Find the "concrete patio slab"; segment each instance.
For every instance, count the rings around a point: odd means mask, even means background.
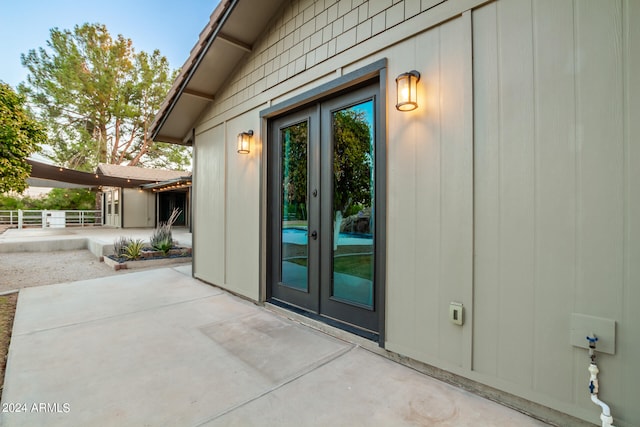
[[[195,281],[171,268],[147,270],[145,274],[130,274],[116,278],[111,277],[25,289],[21,290],[13,330],[14,337],[20,335],[82,323],[140,312],[211,296],[222,294],[223,290]]]
[[[99,426],[297,425],[346,425],[539,426],[544,425],[526,416],[433,379],[367,351],[354,344],[321,333],[191,278],[189,266],[180,266],[78,282],[23,289],[20,293],[2,398],[3,408],[10,404],[13,410],[0,413],[2,426]]]
[[[426,376],[356,346],[347,353],[295,381],[204,424],[209,427],[220,426],[425,426],[457,427],[500,426],[540,426],[545,425],[510,409]]]

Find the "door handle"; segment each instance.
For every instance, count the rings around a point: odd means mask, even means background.
[[[314,230],[311,234],[311,236],[314,240],[318,240],[317,239],[318,234],[317,231]]]

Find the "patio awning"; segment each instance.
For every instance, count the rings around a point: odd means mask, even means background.
[[[64,188],[70,188],[70,185],[77,187],[97,188],[98,187],[108,187],[139,188],[145,184],[156,183],[156,180],[145,180],[122,177],[107,176],[99,173],[92,173],[79,171],[42,163],[31,159],[26,159],[32,169],[30,177],[28,181],[31,186],[42,186]]]
[[[114,169],[128,169],[124,167],[115,167],[111,164],[109,168],[104,166],[98,169],[96,173],[84,172],[39,162],[31,159],[26,160],[31,166],[31,175],[26,182],[33,187],[76,188],[120,187],[125,188],[145,188],[145,185],[157,186],[159,188],[172,186],[179,182],[191,184],[191,176],[179,176],[187,172],[168,171],[151,169],[139,170],[135,174],[120,172],[120,176],[114,176]],[[163,177],[177,174],[179,178],[164,179]],[[147,176],[147,179],[134,178],[136,176]]]

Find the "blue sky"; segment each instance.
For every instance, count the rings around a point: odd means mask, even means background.
[[[198,39],[200,33],[220,0],[112,0],[108,1],[84,0],[0,0],[0,80],[14,87],[26,80],[27,70],[21,64],[20,55],[34,49],[45,47],[52,27],[72,30],[74,26],[87,22],[104,24],[114,38],[118,33],[132,40],[135,51],[151,52],[156,48],[168,59],[172,68],[181,67]]]

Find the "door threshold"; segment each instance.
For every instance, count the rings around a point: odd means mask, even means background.
[[[265,302],[265,307],[282,314],[309,326],[322,331],[338,338],[358,344],[364,347],[374,347],[370,344],[375,344],[375,347],[383,347],[383,344],[379,342],[380,338],[379,334],[375,332],[359,328],[353,325],[339,321],[335,319],[307,311],[299,307],[295,306],[274,298],[272,298]]]

